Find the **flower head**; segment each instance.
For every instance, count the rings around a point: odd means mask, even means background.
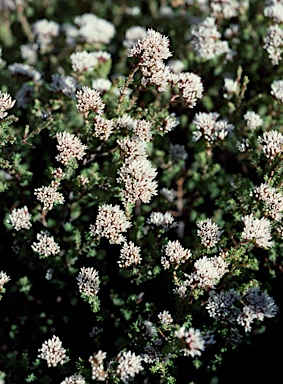
[[[38,234],[37,233],[37,238],[38,242],[34,242],[31,246],[34,252],[40,253],[39,254],[41,258],[50,256],[51,255],[55,255],[59,253],[60,252],[60,248],[58,244],[55,241],[53,236],[50,236],[48,232],[42,232]]]
[[[16,231],[18,231],[22,229],[27,229],[31,228],[32,225],[30,221],[31,217],[31,215],[28,211],[28,209],[25,205],[23,208],[18,208],[13,209],[7,221],[9,223],[13,226]]]
[[[141,364],[142,360],[141,356],[137,355],[134,353],[130,351],[126,352],[120,352],[118,355],[118,366],[116,372],[117,374],[120,378],[123,383],[128,383],[133,380],[133,379],[137,373],[138,374],[143,368]]]
[[[273,243],[271,235],[271,222],[264,217],[260,219],[255,218],[252,214],[242,217],[244,224],[244,229],[242,235],[242,239],[247,240],[254,241],[257,246],[264,248],[269,248],[273,246]]]
[[[75,136],[74,134],[70,134],[69,132],[63,131],[65,132],[60,132],[56,134],[56,137],[58,142],[57,149],[59,150],[60,154],[56,156],[56,159],[66,165],[72,158],[76,158],[79,160],[81,160],[85,154],[85,150],[87,147],[81,143],[80,139]]]
[[[82,267],[78,276],[77,277],[79,288],[80,293],[84,293],[88,296],[94,296],[98,294],[100,281],[99,279],[98,272],[93,268],[88,268]]]
[[[77,96],[77,108],[79,112],[85,115],[87,115],[89,111],[93,111],[97,113],[98,114],[102,114],[105,107],[105,105],[100,96],[99,92],[86,86],[82,86],[82,90],[77,91],[76,98]]]
[[[134,245],[134,243],[130,241],[129,243],[124,243],[120,252],[120,256],[118,262],[119,267],[124,268],[126,268],[130,266],[140,264],[142,259],[141,258],[140,254],[141,250],[140,247]]]
[[[62,343],[58,337],[54,335],[53,335],[52,339],[46,341],[42,344],[42,348],[37,351],[42,352],[37,356],[42,359],[46,360],[48,368],[49,367],[54,367],[58,365],[58,364],[62,365],[67,362],[66,350],[62,347]]]
[[[127,219],[125,214],[118,205],[105,204],[99,207],[95,225],[91,225],[90,230],[91,236],[104,237],[108,238],[110,244],[120,244],[124,242],[126,238],[121,234],[126,231],[132,225]]]
[[[0,119],[1,119],[5,118],[8,114],[8,112],[7,111],[13,107],[15,105],[16,101],[17,100],[12,100],[12,98],[9,93],[5,92],[6,93],[2,93],[0,90]]]

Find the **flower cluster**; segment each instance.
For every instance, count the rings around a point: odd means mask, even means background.
[[[120,352],[118,355],[118,365],[116,371],[117,374],[123,383],[127,383],[131,381],[135,376],[137,374],[141,371],[143,370],[143,368],[141,364],[142,360],[142,358],[134,353],[130,351],[126,352]]]
[[[28,211],[27,205],[22,208],[14,208],[10,214],[8,219],[7,222],[12,225],[15,230],[18,231],[22,229],[27,229],[31,228],[32,225],[30,221],[32,216],[31,215]]]
[[[108,238],[110,244],[120,244],[124,242],[126,238],[121,234],[127,231],[128,228],[131,227],[131,223],[127,219],[125,214],[118,205],[104,204],[98,208],[98,216],[97,214],[95,225],[90,225],[90,232],[92,236],[96,236],[99,238],[104,237]]]
[[[74,134],[70,134],[69,132],[63,131],[65,132],[60,132],[56,134],[56,136],[58,143],[57,148],[60,153],[60,154],[56,156],[56,160],[66,165],[71,159],[75,158],[79,160],[81,160],[85,154],[85,150],[87,147],[81,143],[80,139],[75,136]]]
[[[33,25],[33,32],[36,39],[36,41],[41,47],[42,48],[46,48],[52,42],[52,38],[58,36],[59,32],[59,24],[53,21],[49,21],[46,19],[40,19],[42,20],[37,20]]]
[[[121,251],[120,252],[120,256],[118,262],[119,267],[124,268],[126,268],[130,266],[140,264],[142,259],[141,258],[140,254],[141,250],[140,247],[134,245],[133,241],[128,243],[125,242],[122,247]]]
[[[160,212],[152,212],[147,220],[147,223],[150,225],[154,225],[158,227],[163,227],[161,228],[168,230],[166,229],[172,228],[177,226],[177,224],[178,223],[174,222],[174,219],[170,212],[165,212],[164,214]]]
[[[54,204],[63,204],[64,202],[64,198],[62,194],[56,190],[56,188],[51,186],[49,187],[43,186],[35,189],[34,192],[38,200],[44,204],[43,209],[44,210],[50,210],[53,208]]]
[[[201,221],[197,223],[197,225],[199,229],[197,231],[197,235],[201,238],[201,242],[205,247],[210,248],[214,247],[218,242],[219,242],[221,234],[225,231],[220,230],[220,227],[215,223],[213,223],[211,219],[207,219]]]
[[[156,85],[159,91],[163,91],[167,89],[169,74],[170,72],[168,67],[162,61],[169,58],[172,54],[169,48],[169,41],[168,37],[163,35],[156,31],[152,29],[148,29],[146,37],[142,40],[138,40],[133,44],[132,44],[128,50],[128,57],[138,57],[140,61],[139,63],[143,76],[142,83],[145,87],[148,82]]]
[[[80,293],[82,293],[88,296],[94,296],[98,294],[100,281],[99,279],[98,272],[93,268],[88,268],[82,267],[80,270],[79,274],[77,277],[77,284],[79,285],[79,289]]]
[[[91,363],[92,369],[92,379],[94,380],[101,381],[105,381],[107,378],[107,371],[104,370],[103,362],[106,357],[106,353],[100,350],[96,353],[94,353],[91,357],[90,355],[89,362]]]
[[[67,76],[56,74],[52,76],[52,81],[49,86],[50,90],[56,93],[60,92],[64,95],[69,98],[74,98],[76,92],[78,88],[78,84],[76,79],[75,78],[71,76]]]
[[[31,246],[31,247],[35,253],[36,251],[42,258],[47,257],[51,255],[56,255],[60,252],[60,248],[58,244],[55,241],[53,236],[50,236],[48,232],[42,232],[37,234],[37,242],[34,242]]]
[[[281,153],[283,149],[283,136],[281,132],[274,130],[268,132],[264,132],[262,136],[258,137],[258,142],[263,146],[262,148],[264,153],[266,157],[271,159],[275,158],[275,156]]]
[[[76,95],[77,99],[77,107],[78,111],[86,116],[91,111],[92,111],[98,114],[102,114],[105,107],[105,105],[100,96],[99,92],[86,86],[82,86],[82,90],[77,91]]]
[[[10,276],[9,276],[4,272],[2,270],[0,273],[0,294],[3,290],[3,288],[4,284],[5,284],[12,279],[10,279]]]
[[[43,343],[41,349],[37,350],[41,353],[37,356],[44,360],[46,360],[48,368],[49,367],[55,367],[59,364],[62,365],[66,363],[68,359],[66,355],[66,350],[62,347],[62,343],[58,337],[54,335],[53,335],[52,339],[49,339]]]
[[[267,30],[266,36],[265,36],[263,40],[264,42],[263,48],[267,51],[269,59],[270,59],[273,66],[278,65],[282,58],[283,45],[282,41],[283,35],[283,30],[280,26],[276,24],[277,25],[271,25]]]
[[[0,119],[1,119],[5,118],[8,114],[7,110],[8,111],[9,110],[15,105],[16,101],[17,100],[12,100],[12,97],[7,92],[3,93],[0,90]]]
[[[221,55],[229,52],[229,46],[227,41],[221,41],[221,34],[218,32],[215,19],[212,17],[208,17],[198,25],[194,26],[191,30],[192,42],[194,49],[197,55],[205,61],[213,59]]]
[[[228,134],[234,130],[234,126],[226,121],[224,120],[218,120],[220,115],[216,112],[206,113],[200,112],[195,115],[193,122],[198,130],[193,132],[193,141],[198,141],[202,136],[210,144],[212,144],[218,140],[223,140]]]
[[[262,321],[266,317],[270,318],[275,316],[279,308],[275,304],[273,299],[265,292],[261,292],[257,286],[253,288],[249,288],[243,295],[233,289],[226,292],[217,293],[214,291],[211,292],[206,308],[210,316],[221,323],[234,325],[238,324],[244,327],[246,332],[251,332],[251,324],[256,320]]]
[[[185,263],[192,255],[191,251],[183,248],[179,242],[178,240],[174,241],[169,241],[164,248],[164,256],[161,257],[161,263],[164,268],[164,269],[168,269],[173,265],[176,269],[181,263]]]
[[[242,219],[244,223],[244,229],[242,233],[242,240],[254,241],[257,246],[264,248],[269,248],[273,246],[273,243],[271,235],[271,222],[263,216],[261,219],[255,218],[253,214],[251,214],[243,217]]]
[[[248,111],[244,116],[244,118],[248,127],[253,130],[254,130],[263,124],[263,121],[260,116],[253,111]]]
[[[205,341],[199,329],[190,328],[188,331],[184,327],[180,327],[176,332],[175,330],[175,337],[180,340],[184,341],[185,347],[183,350],[184,356],[192,356],[190,357],[200,356],[205,349]]]
[[[140,156],[132,161],[126,161],[118,171],[118,175],[117,182],[124,184],[124,188],[121,193],[124,204],[130,203],[134,203],[138,200],[140,200],[144,203],[149,203],[153,195],[157,195],[157,183],[154,179],[158,172],[153,167],[150,161],[145,157]]]
[[[75,374],[71,376],[64,379],[60,384],[85,384],[85,380],[82,375],[78,374]]]
[[[264,202],[268,215],[272,217],[275,221],[280,221],[282,217],[283,205],[283,196],[276,188],[272,187],[270,187],[267,183],[263,183],[258,187],[254,188],[253,192],[252,190],[252,195],[253,195],[258,199]]]
[[[74,23],[79,26],[78,34],[79,38],[86,42],[90,44],[97,43],[109,44],[115,33],[115,29],[114,25],[110,22],[104,19],[100,18],[94,14],[87,13],[80,16],[75,17]]]
[[[224,274],[228,272],[228,263],[223,259],[225,258],[222,255],[218,256],[209,257],[205,256],[197,260],[194,264],[195,271],[188,275],[185,274],[187,278],[185,285],[191,286],[195,286],[206,289],[211,289],[215,287],[215,286],[224,275]]]

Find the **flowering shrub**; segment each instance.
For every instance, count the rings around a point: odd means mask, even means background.
[[[0,383],[87,383],[103,381],[107,383],[200,383],[217,376],[223,359],[233,349],[243,350],[260,332],[278,322],[281,291],[277,289],[282,278],[283,196],[282,66],[283,6],[280,1],[183,0],[136,2],[99,2],[70,0],[63,13],[60,1],[0,0],[1,49],[0,118],[1,265],[0,270],[1,339]]]

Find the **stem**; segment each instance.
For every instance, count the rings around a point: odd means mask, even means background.
[[[118,116],[119,116],[121,112],[121,108],[125,95],[126,90],[128,86],[133,80],[135,74],[138,70],[140,65],[140,61],[136,66],[134,66],[127,79],[125,83],[121,92],[121,93],[118,104]]]
[[[22,26],[24,32],[30,43],[34,42],[34,36],[30,28],[29,24],[25,15],[24,14],[24,10],[22,5],[18,5],[17,8],[17,15],[18,19]]]

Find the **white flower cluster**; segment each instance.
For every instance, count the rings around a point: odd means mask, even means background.
[[[163,311],[158,314],[158,317],[162,325],[168,325],[172,323],[173,323],[173,319],[171,315],[168,311]]]
[[[228,265],[223,256],[222,255],[218,256],[209,257],[205,256],[197,260],[194,264],[195,271],[189,275],[184,274],[188,278],[186,282],[185,280],[185,285],[194,286],[194,285],[201,288],[207,289],[211,289],[215,287],[215,286],[224,275],[224,274],[228,272]]]
[[[90,226],[90,232],[92,236],[97,236],[98,238],[105,237],[109,240],[110,244],[121,244],[126,240],[122,233],[127,231],[131,224],[127,219],[125,214],[118,205],[104,204],[98,208],[98,213],[95,224]]]
[[[37,42],[41,48],[45,48],[52,43],[52,38],[58,36],[59,34],[60,29],[59,24],[53,21],[49,21],[46,19],[41,19],[33,23],[32,27],[34,36],[35,36]]]
[[[224,90],[228,93],[224,93],[224,98],[230,99],[239,92],[239,82],[230,78],[224,78]]]
[[[42,232],[37,234],[37,238],[38,242],[34,242],[31,246],[32,250],[40,255],[41,259],[47,257],[51,255],[56,255],[60,252],[60,248],[58,244],[55,241],[53,236],[50,236],[48,232]]]
[[[283,103],[283,80],[274,80],[271,85],[271,96],[272,94],[275,98]],[[283,36],[282,34],[282,38],[283,40]]]
[[[108,373],[104,369],[103,362],[106,357],[106,353],[100,350],[96,353],[94,353],[91,357],[90,355],[89,362],[91,363],[92,369],[92,379],[94,380],[101,381],[105,381],[107,378]]]
[[[28,63],[28,64],[32,65],[36,64],[37,60],[37,56],[38,44],[36,43],[30,43],[26,44],[23,44],[20,46],[21,54],[22,59],[27,61]]]
[[[151,321],[147,320],[144,320],[140,325],[141,329],[143,331],[143,335],[147,340],[148,336],[150,338],[155,338],[158,334],[157,328],[156,327]]]
[[[87,146],[82,144],[79,138],[74,135],[75,134],[70,134],[69,132],[63,131],[65,132],[60,132],[56,134],[56,136],[58,143],[57,148],[60,153],[60,154],[55,157],[57,161],[59,161],[65,165],[67,165],[70,160],[74,158],[81,160],[85,154],[85,150]]]
[[[178,240],[174,241],[168,241],[168,242],[164,248],[163,253],[164,251],[164,256],[161,257],[161,263],[164,268],[165,269],[169,269],[173,265],[176,269],[181,263],[185,263],[192,255],[192,252],[189,250],[183,248]]]
[[[161,227],[164,229],[168,230],[170,228],[176,227],[178,223],[174,222],[174,219],[170,212],[165,212],[164,214],[160,212],[152,212],[146,222],[150,225],[153,225]]]
[[[152,197],[153,196],[158,194],[157,189],[158,186],[156,181],[152,179],[154,179],[157,174],[156,168],[153,168],[151,163],[146,157],[140,156],[133,160],[126,160],[118,172],[117,183],[124,183],[124,188],[121,192],[124,204],[130,203],[134,203],[138,200],[140,200],[144,203],[149,203]]]
[[[99,116],[95,116],[93,120],[94,124],[93,126],[94,130],[93,135],[94,133],[94,136],[99,138],[100,140],[107,141],[111,134],[113,129],[113,124],[114,126],[113,120],[109,120],[102,117],[98,115]]]
[[[251,193],[251,195],[253,195],[260,200],[262,200],[265,204],[265,206],[267,210],[267,212],[274,220],[279,221],[282,219],[283,213],[282,215],[283,207],[283,196],[276,188],[272,187],[270,187],[267,183],[263,183],[258,187],[254,188],[254,189]]]
[[[50,210],[53,208],[54,204],[63,204],[64,202],[64,198],[62,194],[57,191],[55,187],[50,186],[50,187],[43,186],[35,189],[34,192],[38,200],[44,204],[43,209],[44,210]]]
[[[87,13],[80,16],[76,16],[74,20],[75,24],[79,26],[78,35],[82,40],[86,42],[91,44],[96,43],[109,44],[115,33],[115,29],[114,25],[110,22],[104,19],[100,18],[95,15],[90,13]]]
[[[237,142],[237,147],[240,152],[245,152],[249,150],[250,148],[250,144],[248,139],[242,139],[242,140]]]
[[[175,331],[175,337],[180,340],[184,340],[186,347],[182,349],[184,356],[192,356],[190,357],[200,356],[205,349],[205,340],[202,335],[199,329],[189,328],[188,332],[184,327],[180,327],[179,330]]]
[[[275,304],[274,300],[265,292],[261,292],[257,286],[256,288],[250,288],[242,295],[238,292],[232,289],[227,292],[223,292],[217,293],[214,291],[211,292],[206,308],[208,311],[209,315],[219,322],[226,324],[239,324],[245,327],[245,331],[251,331],[251,325],[254,320],[258,320],[263,321],[264,317],[270,318],[275,316],[279,308]]]
[[[197,99],[201,99],[204,90],[203,86],[202,81],[199,75],[193,73],[187,72],[182,72],[177,74],[171,73],[170,75],[169,82],[173,85],[177,85],[183,100],[188,108],[192,108],[196,105]]]
[[[276,155],[280,154],[282,152],[283,148],[283,136],[279,131],[273,130],[268,132],[264,132],[262,136],[258,138],[258,142],[264,146],[262,148],[264,153],[267,158],[274,159]]]
[[[276,23],[283,23],[283,4],[279,2],[281,1],[276,0],[272,0],[270,4],[264,8],[264,16],[271,18]]]
[[[219,242],[221,234],[225,231],[221,230],[220,231],[220,227],[210,219],[206,219],[201,221],[197,223],[197,227],[200,229],[197,230],[197,234],[201,239],[201,244],[208,248],[212,248],[213,247]]]
[[[269,248],[273,246],[273,243],[271,235],[271,222],[264,217],[260,219],[255,218],[253,214],[251,214],[243,217],[242,219],[244,223],[244,229],[241,237],[243,240],[254,241],[257,246],[264,248]]]
[[[221,41],[221,34],[218,32],[215,20],[213,17],[207,17],[203,22],[191,28],[192,42],[195,51],[198,56],[206,61],[213,59],[221,55],[230,51],[229,46],[227,41]]]
[[[1,271],[0,274],[0,293],[3,289],[4,284],[5,284],[12,279],[10,279],[10,276],[9,276],[3,271]]]
[[[135,246],[133,242],[130,241],[129,243],[124,243],[120,252],[120,258],[119,256],[118,264],[120,268],[126,268],[130,266],[140,264],[142,260],[141,255],[140,257],[141,248],[137,246]]]
[[[77,279],[77,285],[78,283],[80,293],[86,294],[88,296],[96,296],[99,291],[99,286],[100,282],[99,278],[98,273],[94,268],[88,268],[82,267],[80,270],[79,274],[76,279]]]
[[[117,142],[119,146],[123,152],[123,155],[127,158],[128,162],[129,160],[133,160],[139,157],[145,157],[146,155],[146,150],[147,146],[146,142],[141,140],[137,137],[130,138],[128,137],[124,137],[126,138],[118,139]]]
[[[169,85],[173,86],[177,85],[179,92],[188,108],[192,108],[196,105],[196,101],[202,97],[203,91],[203,87],[201,79],[199,76],[193,73],[186,73],[182,72],[174,73],[169,66],[163,62],[173,55],[172,54],[169,49],[169,38],[152,29],[148,29],[146,35],[142,40],[138,40],[132,43],[128,49],[128,57],[139,57],[139,66],[143,76],[141,82],[145,87],[148,83],[155,84],[159,92],[165,91]]]
[[[78,85],[77,81],[74,77],[70,76],[66,76],[57,74],[53,75],[52,76],[52,81],[49,86],[50,90],[56,93],[60,92],[64,95],[69,98],[74,98],[74,97],[79,85]]]
[[[218,140],[223,140],[228,134],[234,130],[234,125],[231,124],[224,120],[217,121],[220,115],[216,112],[206,113],[200,112],[195,115],[193,122],[198,130],[193,132],[193,141],[198,141],[202,137],[211,144]]]
[[[8,218],[7,223],[11,224],[16,231],[18,231],[22,229],[27,229],[31,228],[32,225],[30,221],[31,217],[32,217],[28,210],[27,206],[23,206],[25,207],[16,209],[18,208],[13,209]]]
[[[210,6],[212,10],[212,16],[218,19],[221,15],[224,19],[230,19],[238,16],[240,6],[245,6],[246,9],[247,7],[247,2],[243,1],[239,2],[240,1],[230,0],[211,0],[210,5]]]
[[[249,111],[245,113],[244,118],[246,122],[248,127],[253,130],[254,130],[263,124],[263,121],[260,116],[253,111]]]
[[[75,374],[71,376],[64,379],[60,384],[84,384],[86,383],[84,377],[82,375],[78,374]]]
[[[8,114],[7,110],[11,109],[15,104],[16,102],[16,100],[12,100],[12,98],[9,93],[5,92],[6,93],[2,93],[0,90],[0,119],[1,119],[5,118]]]
[[[168,59],[172,54],[169,49],[169,41],[168,37],[163,35],[156,31],[152,29],[148,29],[145,38],[141,40],[137,40],[128,50],[128,57],[139,57],[140,62],[140,66],[143,76],[142,82],[144,86],[149,82],[156,85],[159,91],[163,91],[166,90],[168,83],[168,79],[170,71],[168,67],[164,64],[163,60]]]
[[[108,91],[111,88],[112,84],[110,80],[102,78],[98,78],[94,80],[93,80],[92,84],[92,88],[97,91],[101,94]]]
[[[270,59],[273,66],[278,65],[282,58],[281,55],[282,55],[283,47],[283,30],[280,26],[276,24],[277,25],[272,25],[267,29],[267,33],[263,40],[264,42],[263,48],[267,51],[269,59]]]
[[[118,355],[118,365],[116,371],[117,374],[123,383],[128,383],[133,380],[133,379],[137,373],[138,374],[143,368],[141,364],[142,360],[141,356],[137,355],[134,353],[130,351],[126,352],[120,352]]]
[[[58,364],[63,365],[68,360],[66,354],[66,350],[62,347],[62,343],[58,337],[54,335],[53,335],[52,339],[49,339],[43,343],[41,349],[37,350],[41,353],[37,356],[40,358],[46,360],[48,367],[54,367],[58,365]]]
[[[129,49],[140,40],[142,40],[147,37],[147,32],[145,28],[140,26],[132,26],[126,30],[124,42],[123,40],[123,46]]]
[[[73,71],[78,72],[86,72],[92,70],[97,64],[97,59],[93,53],[94,52],[80,51],[79,52],[75,52],[71,54],[70,58],[72,66]]]
[[[86,116],[90,112],[88,111],[93,111],[98,114],[102,114],[105,107],[105,105],[100,96],[99,92],[86,86],[83,86],[81,90],[77,91],[76,95],[77,101],[77,107],[78,111]]]

